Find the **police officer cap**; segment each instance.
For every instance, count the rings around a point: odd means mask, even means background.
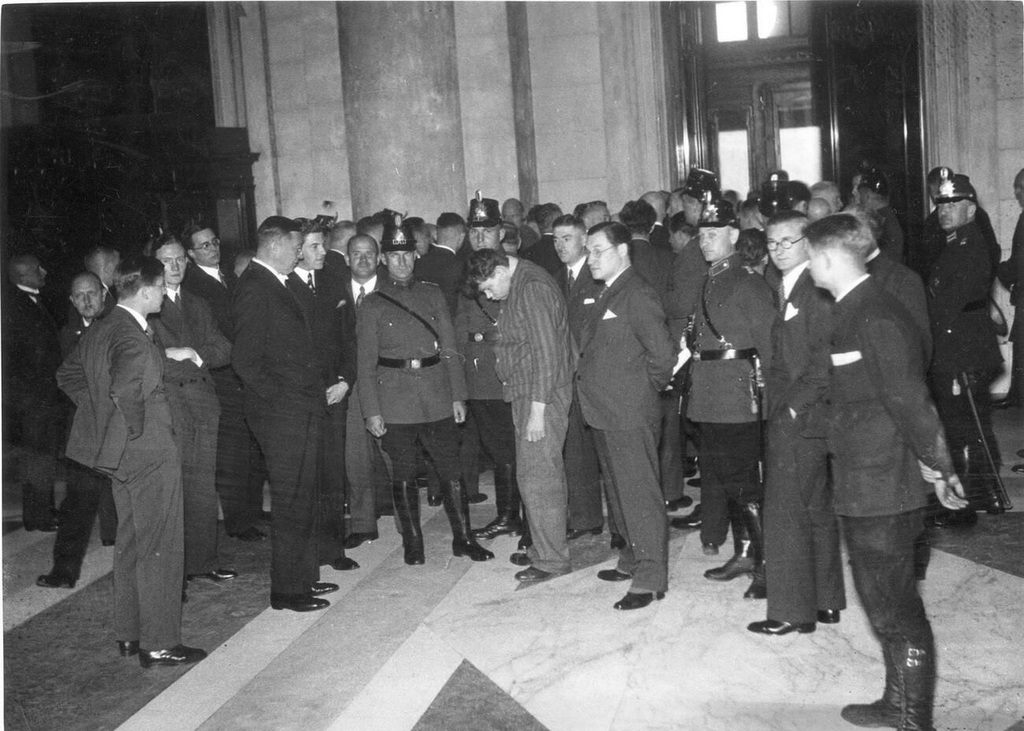
[[[889,183],[886,175],[880,170],[874,167],[870,167],[862,172],[860,181],[858,185],[858,189],[865,187],[882,196],[889,196]]]
[[[792,209],[792,202],[788,192],[787,184],[789,179],[788,173],[782,169],[770,173],[768,180],[762,185],[758,201],[758,209],[765,218],[770,218],[779,212]]]
[[[700,201],[704,201],[706,192],[712,192],[716,198],[719,196],[720,188],[717,176],[714,172],[704,169],[693,167],[685,181],[683,194]]]
[[[733,205],[717,191],[705,191],[703,206],[698,224],[698,228],[711,227],[724,227],[736,224],[736,217]]]
[[[501,224],[501,219],[500,208],[497,200],[488,198],[483,198],[480,190],[477,190],[475,198],[470,201],[469,214],[467,218],[467,225],[471,228],[478,227],[491,228]]]
[[[941,179],[939,185],[938,194],[933,201],[937,204],[967,200],[977,203],[976,192],[967,175],[959,174],[953,174],[949,168],[943,168],[940,172]]]
[[[382,236],[381,253],[415,251],[415,236],[404,222],[401,215],[396,213],[392,219],[385,223],[384,230]]]

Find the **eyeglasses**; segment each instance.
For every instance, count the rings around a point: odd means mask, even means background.
[[[194,249],[203,250],[214,248],[220,246],[221,242],[219,238],[216,237],[200,244],[194,246]]]
[[[587,250],[588,257],[599,258],[605,253],[615,248],[615,246],[609,246],[602,249],[591,249]]]
[[[806,236],[802,236],[796,239],[792,239],[784,238],[779,240],[769,239],[767,241],[767,247],[769,251],[773,251],[779,248],[786,250],[790,249],[792,246],[806,238]]]

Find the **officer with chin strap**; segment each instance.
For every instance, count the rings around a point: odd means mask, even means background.
[[[387,276],[375,291],[365,297],[357,323],[358,359],[358,392],[368,432],[379,439],[393,462],[393,494],[396,515],[402,531],[405,563],[412,565],[424,563],[424,547],[420,521],[419,495],[416,487],[417,455],[421,447],[429,455],[441,479],[444,506],[453,531],[453,554],[484,562],[494,555],[478,545],[470,530],[467,494],[460,477],[458,425],[466,421],[466,385],[447,301],[437,285],[414,280],[415,239],[398,214],[385,227],[380,248],[387,267]]]
[[[731,521],[736,554],[724,565],[705,573],[706,578],[723,582],[750,573],[755,578],[744,597],[758,599],[765,597],[761,508],[764,492],[761,474],[762,448],[761,370],[771,366],[771,328],[776,316],[771,290],[762,277],[744,268],[735,250],[739,232],[733,207],[727,200],[708,191],[700,221],[700,246],[710,266],[696,308],[693,340],[695,349],[687,416],[698,425],[701,437],[700,453],[703,517],[701,540],[706,555],[716,555]]]

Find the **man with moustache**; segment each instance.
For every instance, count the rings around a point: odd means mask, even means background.
[[[613,606],[621,611],[644,608],[656,599],[662,599],[668,586],[667,524],[659,480],[659,434],[661,417],[660,392],[671,379],[675,356],[658,293],[630,267],[631,233],[622,223],[604,223],[589,230],[587,241],[587,259],[593,278],[605,283],[597,302],[589,312],[580,342],[581,353],[576,381],[584,420],[592,426],[614,520],[625,540],[616,569],[598,571],[598,579],[611,582],[632,581],[628,593]]]
[[[205,302],[197,296],[183,292],[181,287],[187,260],[184,248],[176,236],[164,234],[154,242],[153,255],[164,267],[165,299],[160,312],[148,317],[155,341],[164,354],[163,378],[171,413],[175,442],[181,456],[184,515],[185,576],[188,580],[207,579],[218,583],[234,579],[239,574],[235,570],[219,568],[217,528],[218,508],[215,480],[218,424],[221,410],[208,369],[225,365],[230,361],[231,344],[217,327]]]
[[[103,546],[115,545],[117,520],[109,478],[68,459],[66,463],[67,475],[67,493],[60,506],[59,523],[53,550],[53,566],[50,572],[37,578],[36,585],[46,588],[74,588],[79,576],[96,516],[100,515],[100,535]],[[90,272],[83,272],[72,279],[69,298],[76,312],[76,317],[61,328],[59,335],[62,356],[65,360],[76,348],[80,339],[103,311],[103,288],[98,278]],[[74,409],[72,405],[68,424],[73,421]]]
[[[563,452],[568,493],[568,539],[574,540],[587,534],[598,535],[602,532],[603,524],[601,481],[593,432],[587,427],[580,409],[579,397],[574,381],[573,398],[569,412],[566,439]],[[579,352],[580,344],[589,310],[594,309],[601,286],[594,281],[587,263],[586,242],[586,231],[582,222],[573,215],[559,217],[554,223],[555,248],[564,266],[557,279],[567,303],[568,324],[575,351]]]
[[[210,370],[221,412],[217,436],[216,488],[221,502],[225,531],[229,536],[248,542],[265,540],[268,535],[256,525],[262,514],[265,468],[258,447],[245,421],[245,398],[243,384],[229,363]],[[234,271],[221,267],[221,243],[214,230],[202,224],[197,224],[186,229],[182,237],[190,262],[182,282],[183,291],[200,297],[207,303],[221,332],[231,341],[234,337],[234,324],[232,312],[232,296],[238,281]]]
[[[262,450],[269,471],[272,513],[271,607],[301,612],[325,609],[330,603],[319,596],[337,590],[337,585],[319,581],[317,514],[318,508],[317,480],[323,425],[326,414],[326,389],[312,340],[311,323],[286,281],[297,263],[302,246],[301,227],[291,219],[273,215],[262,222],[258,230],[259,242],[255,258],[239,279],[233,304],[235,338],[231,364],[246,387],[246,418]]]
[[[57,384],[77,406],[67,448],[67,457],[111,477],[119,522],[114,564],[114,621],[119,653],[124,657],[138,655],[142,667],[190,664],[205,658],[205,651],[181,644],[181,592],[184,566],[181,463],[163,380],[163,355],[152,339],[146,316],[159,312],[164,300],[163,264],[150,257],[129,257],[118,264],[114,280],[119,300],[113,311],[93,325],[57,372]]]
[[[346,338],[342,328],[341,308],[347,304],[343,283],[339,278],[324,275],[326,252],[324,246],[327,227],[324,222],[314,219],[295,219],[302,228],[303,242],[299,261],[288,277],[288,284],[306,311],[307,320],[311,322],[312,340],[326,391],[327,414],[323,426],[317,484],[319,507],[319,563],[340,570],[358,569],[358,564],[345,555],[344,515],[345,493],[345,445],[348,401],[346,397],[355,378],[355,344],[353,338]]]
[[[782,211],[769,220],[766,228],[769,256],[781,275],[777,305],[781,317],[775,321],[772,333],[772,364],[766,375],[769,400],[766,411],[768,420],[764,521],[766,579],[771,589],[767,598],[767,619],[748,625],[749,631],[772,636],[813,632],[817,623],[838,623],[845,601],[838,529],[828,475],[827,408],[830,363],[828,353],[831,336],[831,300],[825,292],[815,286],[809,272],[805,232],[808,222],[804,214],[794,211]]]

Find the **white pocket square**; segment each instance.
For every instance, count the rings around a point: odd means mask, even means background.
[[[586,305],[594,304],[597,301],[593,298],[586,298],[583,300],[583,304]]]
[[[784,315],[784,321],[789,321],[790,320],[799,314],[799,309],[795,307],[792,303],[788,303]]]
[[[346,305],[347,304],[347,300],[341,299],[336,306],[336,309],[340,308]]]
[[[862,353],[859,351],[850,351],[852,352],[840,353],[835,353],[831,354],[831,361],[834,366],[840,366],[852,364],[862,359]]]
[[[602,320],[614,319],[618,316],[613,312],[609,310],[606,310],[602,318]]]

